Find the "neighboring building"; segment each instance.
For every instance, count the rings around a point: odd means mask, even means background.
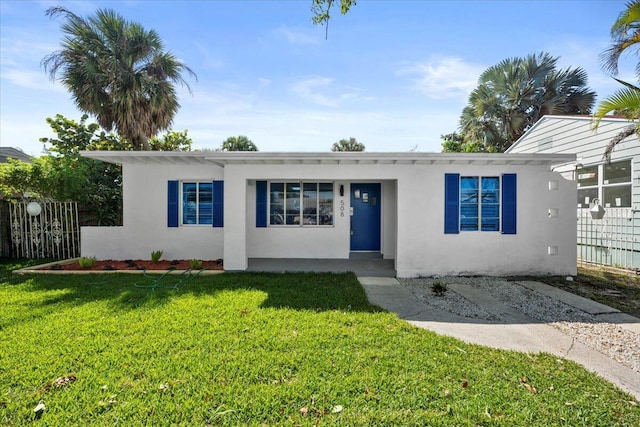
[[[32,158],[20,150],[12,147],[0,147],[0,163],[6,163],[8,158],[12,158],[26,162],[31,162]]]
[[[534,153],[571,153],[576,155],[576,160],[556,167],[557,171],[562,172],[566,177],[577,181],[578,254],[581,261],[630,268],[640,268],[640,191],[640,138],[635,134],[617,145],[612,154],[610,164],[603,159],[605,148],[614,136],[632,123],[623,118],[603,117],[597,130],[593,130],[591,116],[544,116],[506,151],[513,154]],[[596,204],[603,206],[606,212],[602,219],[594,221],[589,211]]]
[[[123,165],[123,227],[82,227],[81,254],[102,259],[147,259],[153,250],[163,250],[167,259],[224,259],[225,271],[245,270],[252,258],[348,259],[352,252],[378,252],[386,259],[393,259],[398,277],[411,277],[441,274],[511,275],[516,274],[576,274],[576,235],[574,211],[575,183],[552,171],[553,166],[574,161],[575,155],[438,154],[416,153],[326,153],[90,151],[81,153],[86,157]]]

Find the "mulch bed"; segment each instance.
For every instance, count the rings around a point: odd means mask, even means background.
[[[56,270],[99,271],[128,270],[186,270],[190,269],[189,260],[162,260],[155,262],[148,260],[104,260],[100,261],[96,261],[92,267],[88,268],[81,267],[77,261],[72,263],[57,265],[49,268]],[[221,259],[217,260],[202,261],[202,269],[213,270],[223,270],[223,261]]]

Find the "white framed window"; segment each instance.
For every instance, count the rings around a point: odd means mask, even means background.
[[[268,209],[270,226],[333,226],[334,183],[330,182],[279,181],[269,182],[269,204]]]
[[[460,231],[500,231],[500,177],[461,176],[460,179]]]
[[[180,189],[181,194],[180,197],[181,202],[180,205],[181,212],[180,216],[182,225],[213,225],[213,185],[210,180],[209,182],[181,182]]]
[[[631,159],[609,163],[604,163],[586,166],[577,170],[578,198],[577,208],[589,208],[594,199],[598,199],[605,208],[626,208],[631,207],[632,199],[632,163]]]

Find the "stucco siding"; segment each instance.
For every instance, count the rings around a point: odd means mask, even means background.
[[[159,250],[163,251],[162,259],[189,259],[214,260],[223,258],[223,230],[210,227],[192,227],[180,229],[176,228],[165,228],[153,231],[134,226],[128,227],[81,227],[81,256],[93,256],[101,260],[150,259],[152,251]]]
[[[350,253],[350,207],[351,181],[342,179],[333,180],[329,178],[307,178],[298,178],[303,181],[331,181],[334,185],[334,222],[333,226],[303,227],[271,226],[259,228],[255,224],[255,181],[248,180],[246,202],[248,209],[246,226],[247,230],[248,258],[308,258],[341,259],[348,258]],[[396,250],[397,215],[395,182],[386,180],[382,182],[381,206],[382,210],[381,217],[381,251],[384,259],[394,259]],[[339,190],[342,185],[344,192],[342,197]],[[380,182],[376,179],[364,181],[371,182]],[[276,181],[281,178],[271,178]]]
[[[340,184],[352,181],[371,182],[383,182],[383,249],[395,243],[395,255],[398,275],[405,277],[439,274],[481,274],[498,275],[527,273],[538,274],[575,274],[576,240],[575,215],[575,182],[565,180],[559,173],[550,172],[548,167],[407,165],[310,166],[292,165],[283,170],[280,166],[261,165],[253,167],[232,168],[235,180],[246,183],[262,179],[324,180],[334,177],[337,189]],[[457,172],[468,175],[493,176],[515,172],[518,176],[518,234],[504,235],[498,232],[462,232],[456,235],[444,235],[444,173]],[[349,219],[336,216],[334,227],[325,228],[283,227],[255,228],[255,214],[249,213],[241,222],[247,233],[247,257],[300,258],[347,258],[349,251]],[[255,208],[255,190],[251,184],[244,184],[248,195],[243,198],[250,213]],[[549,180],[558,182],[558,190],[549,190]],[[557,209],[558,217],[549,218],[549,208]],[[345,190],[345,203],[349,203],[349,186]],[[549,247],[555,248],[557,254],[549,255]],[[336,195],[335,206],[339,205],[340,197]],[[392,216],[394,211],[398,213],[396,221]]]
[[[249,258],[348,258],[350,253],[351,214],[350,209],[351,184],[356,183],[381,183],[381,252],[385,259],[394,259],[398,277],[410,277],[450,274],[475,274],[498,275],[521,274],[576,274],[575,183],[550,170],[552,162],[569,162],[572,156],[541,158],[498,155],[469,155],[453,156],[421,154],[411,155],[364,155],[360,158],[329,156],[283,158],[273,155],[228,155],[213,154],[209,159],[197,154],[169,154],[163,159],[160,154],[150,154],[146,161],[139,159],[140,154],[121,153],[124,164],[124,225],[120,227],[85,227],[82,231],[82,255],[106,259],[149,258],[152,250],[163,250],[166,259],[190,258],[209,259],[223,258],[226,270],[246,270]],[[446,234],[444,228],[444,178],[447,173],[475,176],[500,177],[504,174],[517,174],[517,234],[503,234],[498,231],[475,231]],[[283,181],[330,182],[334,184],[333,224],[329,226],[275,226],[257,227],[256,222],[256,181]],[[167,184],[169,180],[190,181],[224,180],[224,227],[198,226],[169,227],[167,223]]]
[[[188,181],[210,181],[223,179],[223,168],[213,165],[163,165],[141,164],[141,165],[123,165],[123,227],[82,227],[81,232],[81,255],[86,256],[94,256],[100,259],[149,259],[152,250],[163,250],[163,259],[218,259],[223,257],[223,228],[214,228],[210,225],[194,225],[171,228],[167,226],[167,182],[171,180]]]
[[[392,175],[394,171],[385,171],[385,167],[340,165],[288,165],[285,169],[280,165],[256,165],[251,167],[241,166],[227,166],[225,173],[234,175],[234,180],[245,183],[246,192],[245,203],[247,207],[247,215],[243,225],[247,231],[247,254],[249,258],[348,258],[350,251],[350,185],[351,181],[382,183],[381,217],[382,225],[382,251],[385,258],[393,258],[395,252],[393,235],[396,224],[394,193],[394,185],[383,179]],[[275,181],[282,180],[316,182],[330,181],[334,183],[334,224],[330,226],[307,227],[271,226],[259,228],[255,224],[255,184],[256,180]],[[344,185],[344,195],[340,197],[339,188]],[[225,205],[225,219],[230,214]]]
[[[382,220],[383,224],[382,237],[382,254],[385,259],[396,259],[397,235],[398,220],[397,203],[397,182],[388,180],[382,183],[382,193],[383,197],[382,202]]]
[[[517,235],[504,235],[499,232],[461,232],[457,234],[443,234],[444,173],[457,172],[455,168],[435,168],[421,179],[398,179],[398,211],[402,213],[402,220],[399,224],[398,239],[397,271],[399,276],[410,277],[440,274],[469,274],[502,275],[530,273],[535,274],[575,274],[576,247],[574,243],[576,234],[574,205],[566,196],[575,194],[575,183],[566,180],[559,174],[540,169],[507,167],[499,169],[492,167],[470,167],[464,169],[463,174],[470,175],[489,176],[505,173],[516,173],[518,178]],[[549,190],[549,180],[558,182],[558,190]],[[558,209],[558,217],[549,218],[549,208]],[[557,255],[549,255],[549,247],[557,247]]]

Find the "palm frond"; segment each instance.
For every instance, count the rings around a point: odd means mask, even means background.
[[[595,102],[595,92],[587,87],[587,72],[581,68],[556,70],[558,58],[544,52],[540,52],[521,58],[508,58],[487,69],[480,75],[478,87],[469,94],[468,106],[461,115],[460,128],[465,138],[468,132],[474,141],[481,141],[494,149],[503,149],[516,140],[531,126],[545,114],[590,114]]]
[[[593,119],[592,128],[597,129],[603,117],[611,113],[622,112],[626,112],[625,117],[631,120],[640,118],[640,89],[633,87],[626,87],[618,90],[616,92],[604,100],[600,102],[594,114]]]
[[[637,90],[640,91],[640,87],[636,86],[632,84],[619,79],[614,77],[614,81],[615,80],[619,83],[631,89]]]
[[[618,65],[619,59],[623,52],[630,49],[640,50],[640,1],[635,0],[626,4],[625,9],[611,27],[611,35],[612,43],[610,47],[600,54],[603,70],[614,77],[618,74]],[[640,60],[636,66],[636,73],[640,77]]]

